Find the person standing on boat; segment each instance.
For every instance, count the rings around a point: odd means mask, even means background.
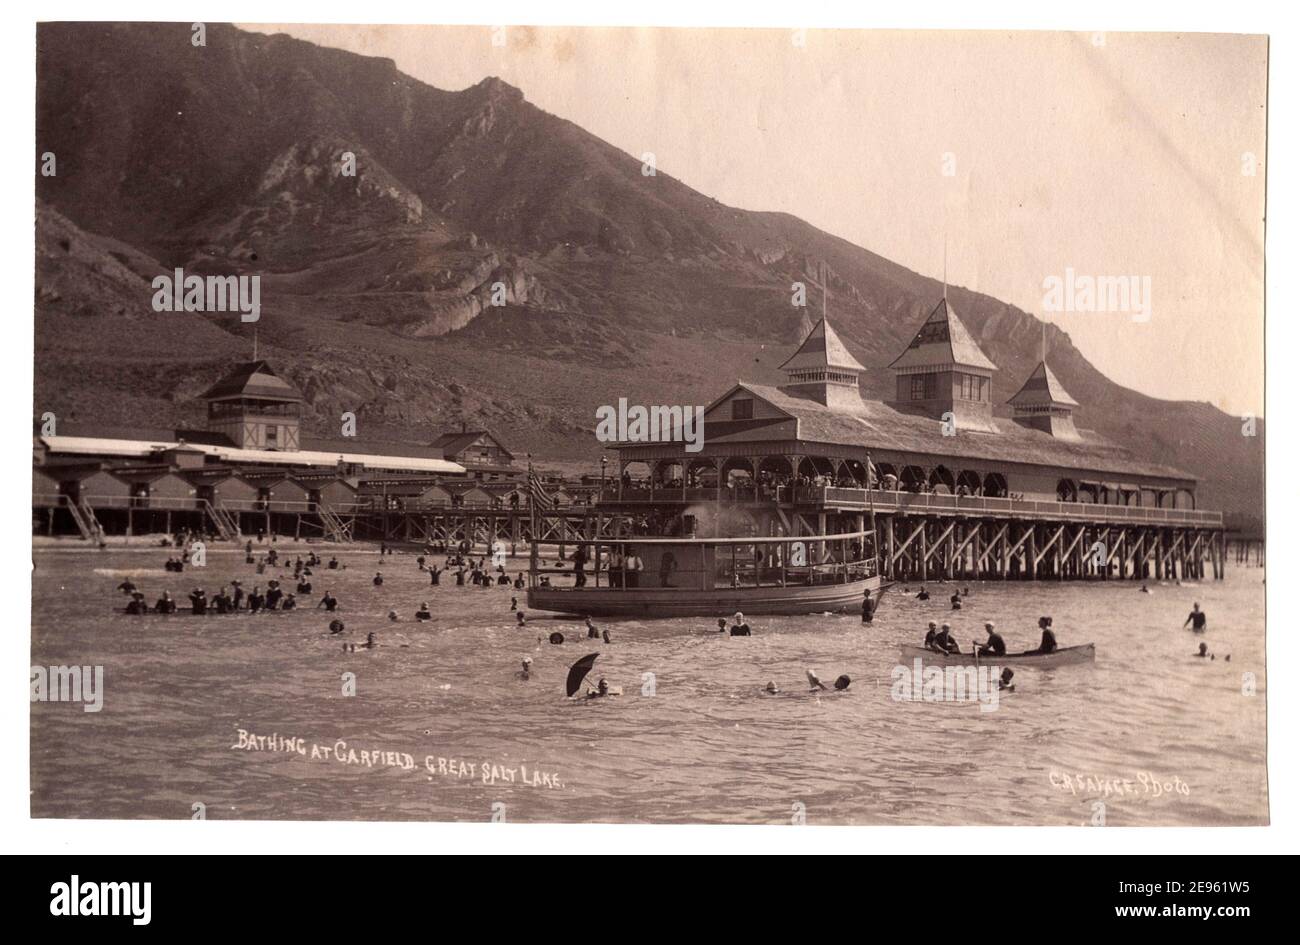
[[[625,562],[626,576],[625,581],[628,588],[639,588],[639,576],[644,567],[643,561],[634,549],[630,548]]]
[[[580,588],[586,585],[585,563],[588,561],[588,554],[585,546],[580,544],[575,547],[572,555],[574,579],[574,588]]]
[[[1183,625],[1184,630],[1190,622],[1192,631],[1198,633],[1205,632],[1207,625],[1207,617],[1205,613],[1200,610],[1199,603],[1196,602]]]
[[[986,622],[985,627],[987,639],[984,645],[980,646],[978,652],[980,656],[1005,656],[1007,652],[1006,645],[1001,635],[997,633],[993,622]]]
[[[609,561],[609,583],[611,587],[618,588],[623,587],[624,581],[624,568],[625,566],[624,557],[621,550],[621,546],[616,546],[611,555]]]
[[[672,574],[676,569],[676,562],[675,557],[671,551],[665,551],[661,557],[659,571],[661,587],[666,588],[671,586],[669,582]]]

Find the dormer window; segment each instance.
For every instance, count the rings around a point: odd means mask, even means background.
[[[748,420],[753,418],[753,400],[749,398],[742,399],[734,399],[731,404],[732,408],[732,420]]]

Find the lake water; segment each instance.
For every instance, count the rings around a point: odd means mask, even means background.
[[[1148,596],[1131,583],[971,583],[964,610],[952,614],[942,584],[928,603],[891,589],[871,626],[853,616],[751,617],[751,639],[717,635],[713,620],[598,621],[613,643],[585,640],[576,621],[535,615],[520,629],[509,609],[513,588],[431,587],[410,554],[380,558],[371,549],[341,552],[346,571],[317,570],[308,607],[292,613],[216,617],[127,617],[117,586],[128,572],[151,603],[164,588],[181,601],[191,587],[278,577],[290,587],[292,571],[255,575],[240,553],[210,550],[207,567],[178,575],[162,570],[167,550],[56,551],[35,552],[32,665],[103,665],[105,702],[99,713],[68,702],[31,703],[32,814],[39,817],[188,818],[197,802],[211,819],[526,821],[866,824],[1086,824],[1103,817],[1107,825],[1242,825],[1267,823],[1263,569],[1229,568],[1227,580],[1192,586],[1154,585]],[[1016,672],[1016,687],[987,712],[974,702],[898,701],[893,683],[899,643],[919,643],[927,621],[951,619],[963,644],[981,635],[983,620],[995,620],[1013,651],[1036,645],[1038,615],[1051,613],[1060,644],[1097,643],[1096,664]],[[596,673],[625,690],[621,699],[567,700],[562,689],[568,665],[589,652],[600,652]],[[377,630],[380,648],[346,654],[315,601],[327,586],[340,598],[349,641]],[[846,693],[809,694],[807,668],[828,683],[842,673],[854,680]],[[1210,630],[1201,637],[1179,628],[1196,599],[1209,614]],[[240,749],[241,731],[276,738],[265,750]],[[411,615],[427,599],[436,619],[418,625]],[[514,676],[524,655],[534,658],[531,680]],[[1191,656],[1202,639],[1217,656],[1212,662]],[[538,640],[557,629],[569,639],[559,646]],[[345,673],[355,674],[355,696],[343,695]],[[377,567],[387,578],[381,589],[370,583]],[[783,693],[761,693],[770,679]]]

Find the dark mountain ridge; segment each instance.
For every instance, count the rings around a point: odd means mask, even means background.
[[[250,348],[251,329],[234,317],[154,314],[147,280],[170,269],[263,275],[260,347],[309,393],[310,419],[328,436],[341,410],[353,410],[373,434],[430,440],[462,420],[495,428],[516,450],[559,458],[592,457],[595,406],[626,396],[656,403],[706,403],[737,377],[772,383],[788,349],[820,314],[820,296],[811,286],[806,309],[790,305],[790,285],[829,267],[833,324],[868,370],[862,380],[867,396],[890,397],[891,376],[885,369],[942,293],[942,285],[789,215],[729,208],[662,172],[645,177],[639,160],[527,102],[520,91],[493,77],[457,93],[435,89],[400,73],[392,62],[209,24],[206,47],[192,47],[188,24],[43,24],[38,30],[37,149],[57,154],[58,176],[38,179],[37,407],[102,422],[194,422],[200,411],[190,398]],[[1242,421],[1203,403],[1161,401],[1115,385],[1091,365],[1056,327],[1047,327],[1049,360],[1061,381],[1080,403],[1079,422],[1153,460],[1184,468],[1203,478],[1202,504],[1258,515],[1262,507],[1262,421],[1254,438],[1241,435]],[[988,296],[949,286],[949,299],[1000,372],[994,383],[997,402],[1013,394],[1037,361],[1043,326],[1035,317]],[[356,158],[356,177],[338,172],[348,152]]]

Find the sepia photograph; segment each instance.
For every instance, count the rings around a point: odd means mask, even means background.
[[[617,26],[51,19],[33,24],[34,72],[34,191],[30,636],[25,812],[29,821],[413,823],[791,827],[1217,828],[1270,828],[1272,818],[1265,606],[1265,236],[1271,37],[1259,32],[759,26],[733,14],[733,25]]]

